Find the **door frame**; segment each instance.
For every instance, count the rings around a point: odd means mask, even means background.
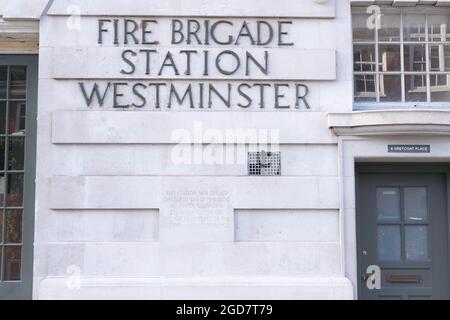
[[[447,238],[448,248],[450,248],[450,163],[438,163],[416,162],[401,163],[397,162],[393,163],[385,162],[380,163],[372,162],[355,162],[355,176],[356,228],[356,242],[357,252],[356,256],[357,262],[357,275],[360,276],[364,270],[362,263],[359,258],[360,247],[361,243],[361,234],[358,211],[360,213],[360,204],[358,200],[360,187],[360,178],[361,174],[370,173],[396,174],[400,173],[411,174],[431,174],[435,173],[444,174],[446,178],[446,200],[447,222],[448,227]],[[358,296],[361,297],[361,286],[364,284],[358,276],[357,281]],[[450,251],[448,257],[448,271],[450,275]],[[450,289],[450,281],[449,283],[449,291]]]
[[[0,65],[22,65],[27,66],[27,94],[26,101],[27,105],[26,112],[26,129],[24,175],[23,204],[24,209],[23,213],[22,228],[22,251],[21,278],[21,282],[7,282],[1,284],[5,290],[10,290],[10,295],[0,298],[17,300],[22,299],[32,299],[34,255],[34,236],[35,202],[36,157],[37,124],[38,70],[38,55],[18,54],[0,54]]]

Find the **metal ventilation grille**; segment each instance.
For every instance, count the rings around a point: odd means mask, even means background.
[[[264,151],[260,152],[248,152],[248,174],[251,175],[274,176],[281,175],[281,152],[267,152]]]

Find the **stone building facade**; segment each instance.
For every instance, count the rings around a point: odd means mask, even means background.
[[[0,297],[44,299],[327,299],[448,297],[448,251],[447,164],[450,158],[450,85],[450,67],[446,27],[450,20],[450,1],[264,0],[164,0],[90,0],[20,0],[0,2],[0,108],[6,108],[0,119],[6,123],[0,135],[5,159],[1,176],[3,200]],[[14,149],[14,139],[23,143]]]

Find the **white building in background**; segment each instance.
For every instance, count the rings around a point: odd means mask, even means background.
[[[449,226],[450,118],[450,1],[250,0],[161,1],[143,0],[18,0],[0,2],[0,277],[0,299],[449,299]]]

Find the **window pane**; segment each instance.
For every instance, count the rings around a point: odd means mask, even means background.
[[[5,150],[5,137],[0,137],[0,170],[4,170]]]
[[[426,72],[426,49],[425,45],[418,44],[416,45],[408,44],[410,45],[404,45],[404,70],[412,72]]]
[[[425,30],[426,22],[425,15],[418,15],[412,14],[410,15],[403,15],[403,23],[404,41],[422,42],[426,42],[426,34]]]
[[[10,137],[9,140],[8,165],[8,169],[11,170],[23,170],[24,168],[24,156],[25,138],[23,137]]]
[[[404,189],[404,198],[405,216],[406,220],[413,221],[423,221],[427,219],[427,189],[423,187],[409,187]]]
[[[430,52],[429,56],[430,62],[430,71],[435,72],[443,72],[450,71],[450,46],[448,45],[444,45],[442,44],[438,45],[432,44],[434,45],[430,45]]]
[[[366,71],[376,72],[375,49],[375,45],[354,45],[354,71],[358,71],[360,72]]]
[[[0,66],[0,99],[6,99],[7,97],[7,67],[5,66]]]
[[[26,97],[26,67],[22,66],[16,66],[14,67],[10,67],[10,94],[9,98],[12,99],[25,99]]]
[[[373,28],[372,30],[367,27],[367,22],[370,17],[368,14],[363,14],[361,15],[353,15],[352,19],[353,27],[353,39],[355,42],[362,41],[375,41],[375,31]]]
[[[379,48],[379,59],[380,63],[381,71],[401,71],[401,62],[400,56],[401,58],[400,49],[400,45],[380,45]]]
[[[428,15],[429,37],[429,41],[434,42],[438,42],[449,41],[450,39],[449,29],[450,25],[450,15]]]
[[[424,260],[428,259],[428,231],[426,226],[405,226],[405,244],[406,260]]]
[[[380,101],[385,102],[397,101],[401,101],[401,75],[380,75]]]
[[[377,232],[378,238],[378,259],[385,261],[396,261],[401,260],[401,239],[400,226],[378,226]]]
[[[432,74],[430,75],[431,95],[431,101],[434,102],[449,102],[450,100],[450,74]]]
[[[408,102],[427,102],[427,79],[426,75],[405,75],[405,100]]]
[[[4,212],[0,211],[0,243],[3,242],[3,213]],[[1,260],[1,256],[0,258]]]
[[[4,273],[3,280],[8,281],[16,281],[21,279],[20,274],[21,276],[21,246],[10,246],[8,247],[4,247],[5,254],[4,255]]]
[[[355,101],[358,102],[365,102],[376,101],[375,82],[375,75],[355,75],[355,89],[354,87]]]
[[[381,187],[376,189],[377,195],[377,205],[378,221],[400,221],[400,188],[391,188]]]
[[[401,23],[400,15],[390,15],[386,14],[381,16],[381,27],[378,31],[378,40],[381,41],[400,41],[400,21]]]
[[[4,203],[4,195],[6,192],[6,177],[4,173],[0,173],[0,207],[3,207]]]
[[[1,102],[0,100],[0,134],[5,134],[6,130],[6,112],[7,104],[5,101]]]
[[[9,134],[18,135],[24,135],[25,133],[25,126],[26,106],[26,102],[22,101],[11,101],[10,103],[9,114]]]
[[[7,206],[10,207],[18,207],[22,206],[23,202],[23,174],[8,174],[8,195]]]
[[[5,221],[6,227],[6,233],[5,237],[6,239],[6,243],[21,243],[22,241],[22,211],[20,210],[8,210],[6,213]]]

